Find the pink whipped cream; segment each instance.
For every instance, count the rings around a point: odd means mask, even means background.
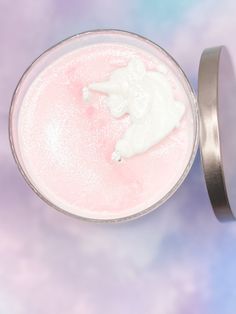
[[[162,55],[160,50],[160,58],[133,46],[119,44],[96,44],[78,49],[59,58],[49,66],[34,79],[24,98],[20,111],[18,127],[19,146],[25,170],[31,181],[39,192],[52,203],[68,212],[84,217],[99,219],[114,219],[133,215],[144,210],[163,199],[172,189],[182,176],[188,164],[192,154],[195,133],[190,98],[178,74],[169,65],[168,57]],[[147,149],[130,154],[127,158],[121,158],[120,162],[113,158],[117,144],[131,126],[130,114],[125,114],[118,117],[113,116],[107,103],[107,94],[100,91],[96,83],[109,81],[116,69],[126,68],[132,58],[139,58],[147,71],[151,71],[163,75],[171,88],[171,96],[175,104],[181,104],[181,116],[175,126],[168,131],[158,142]],[[92,91],[87,89],[90,86],[94,87]]]

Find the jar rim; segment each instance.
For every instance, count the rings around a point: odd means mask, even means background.
[[[46,50],[35,59],[23,74],[18,83],[12,97],[9,113],[9,122],[8,124],[9,138],[11,150],[17,166],[20,172],[31,189],[46,203],[50,206],[64,213],[77,218],[88,221],[109,223],[114,222],[121,222],[134,219],[142,216],[156,209],[165,203],[178,189],[180,187],[187,176],[194,162],[198,148],[199,140],[199,113],[196,95],[186,75],[181,67],[171,55],[164,49],[154,42],[138,34],[127,31],[115,29],[98,29],[84,32],[71,36],[59,42]],[[176,67],[186,83],[191,100],[191,104],[194,123],[194,137],[190,159],[182,174],[178,180],[168,193],[167,193],[158,201],[144,210],[141,210],[126,216],[122,216],[117,218],[96,218],[81,216],[60,207],[53,203],[41,192],[37,188],[25,171],[19,157],[16,147],[13,132],[13,116],[18,94],[29,73],[33,71],[35,66],[41,62],[43,58],[45,58],[63,45],[75,40],[80,40],[81,38],[93,35],[103,35],[119,35],[135,37],[136,39],[144,41],[165,54]]]

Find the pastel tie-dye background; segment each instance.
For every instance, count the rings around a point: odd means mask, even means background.
[[[223,44],[228,45],[236,62],[236,2],[232,0],[217,1],[207,0],[155,0],[74,0],[70,1],[62,0],[18,0],[14,1],[0,0],[0,37],[1,41],[0,56],[0,314],[162,314],[236,314],[236,224],[219,224],[212,213],[206,192],[198,156],[191,172],[184,184],[166,205],[138,220],[118,225],[99,225],[83,222],[59,213],[45,205],[29,188],[17,170],[9,149],[7,129],[7,120],[10,99],[16,84],[25,68],[44,50],[58,41],[73,34],[90,29],[101,28],[115,28],[129,30],[147,36],[169,51],[181,65],[196,88],[198,62],[202,49],[209,46]]]

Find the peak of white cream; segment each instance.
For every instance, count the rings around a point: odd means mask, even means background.
[[[100,82],[96,82],[88,85],[84,90],[84,100],[88,101],[88,95],[90,90],[100,92],[107,95],[106,102],[111,114],[115,118],[120,118],[125,114],[129,114],[130,120],[130,125],[120,140],[116,143],[114,151],[111,158],[118,161],[143,153],[166,137],[176,127],[178,127],[185,110],[185,104],[175,101],[171,85],[166,76],[166,71],[150,71],[146,70],[145,65],[139,57],[133,57],[129,62],[127,66],[114,70],[111,75],[109,81]]]

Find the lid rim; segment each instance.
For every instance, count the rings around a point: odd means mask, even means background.
[[[222,153],[220,140],[219,117],[219,74],[220,60],[222,56],[222,51],[226,52],[227,57],[231,58],[225,45],[211,48],[205,49],[202,54],[199,67],[198,80],[198,99],[200,118],[200,148],[202,165],[207,189],[213,210],[218,220],[222,222],[234,221],[236,219],[231,208],[228,196],[227,191],[222,160]]]

